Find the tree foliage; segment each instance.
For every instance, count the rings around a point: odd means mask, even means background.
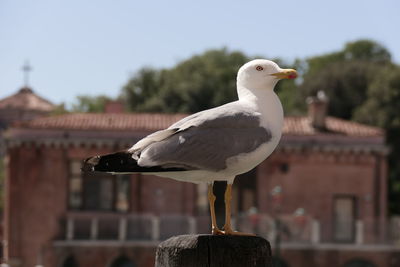
[[[158,70],[150,68],[144,68],[134,75],[123,89],[123,94],[128,103],[130,110],[135,111],[178,112],[187,112],[192,113],[226,103],[236,98],[236,83],[235,79],[238,68],[250,59],[242,53],[238,52],[231,52],[226,49],[219,50],[210,50],[201,55],[197,55],[179,63],[174,68]]]
[[[394,65],[390,65],[380,70],[372,82],[368,86],[366,101],[356,110],[354,118],[358,121],[365,123],[370,124],[389,129],[394,128],[400,128],[400,67]]]
[[[341,61],[326,65],[323,69],[314,72],[314,74],[306,77],[300,88],[302,95],[302,99],[304,99],[308,96],[315,95],[318,91],[322,90],[326,93],[330,100],[329,110],[328,112],[330,115],[346,119],[351,119],[353,116],[354,110],[367,99],[367,90],[368,86],[373,80],[381,67],[377,64],[373,64],[367,61],[353,60],[349,61]]]
[[[93,96],[81,95],[76,97],[77,98],[76,102],[72,104],[72,106],[71,111],[76,112],[104,112],[105,110],[105,105],[109,100],[110,102],[111,98],[103,95],[92,97]],[[60,107],[60,112],[62,112],[63,107],[64,106]]]
[[[342,50],[333,52],[318,56],[316,56],[306,59],[307,68],[307,72],[305,74],[305,79],[308,76],[313,76],[317,72],[321,71],[326,67],[334,63],[341,62],[359,61],[362,62],[385,63],[390,62],[391,56],[389,51],[384,47],[380,44],[374,41],[370,40],[357,40],[359,41],[350,42],[346,44]]]
[[[367,99],[367,89],[369,85],[377,76],[381,69],[390,64],[390,53],[382,46],[374,41],[366,40],[359,40],[359,41],[347,43],[341,51],[335,52],[320,56],[313,57],[306,60],[306,71],[304,75],[304,80],[300,87],[301,94],[301,98],[304,99],[308,96],[316,94],[320,90],[324,90],[330,99],[329,114],[338,117],[346,119],[352,119],[356,108],[363,104]]]
[[[127,101],[130,111],[147,112],[177,112],[192,113],[224,104],[237,99],[236,86],[236,77],[238,69],[245,63],[253,58],[240,52],[224,49],[210,50],[202,54],[194,56],[177,64],[173,68],[159,70],[147,67],[140,70],[131,78],[123,89],[123,98]],[[298,110],[296,104],[291,96],[296,86],[293,81],[285,81],[285,83],[279,83],[276,89],[281,98],[286,110]],[[285,63],[278,59],[273,59],[282,66],[285,67]]]
[[[61,103],[61,104],[56,105],[54,109],[51,113],[52,116],[53,114],[53,116],[65,114],[69,112],[67,108],[65,107],[65,103]]]

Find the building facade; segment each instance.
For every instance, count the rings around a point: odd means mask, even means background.
[[[3,163],[3,157],[5,153],[5,148],[3,136],[4,131],[14,123],[21,121],[25,121],[40,117],[47,116],[54,110],[55,106],[49,101],[34,93],[34,92],[29,86],[24,86],[14,94],[11,95],[0,100],[0,171],[0,175],[1,179],[0,184],[1,192],[4,191],[3,176],[3,172],[4,168]],[[3,241],[3,212],[1,211],[0,216],[2,220],[0,224],[0,237]],[[3,200],[3,194],[1,193],[0,196]]]
[[[8,241],[8,262],[13,266],[33,266],[37,265],[63,267],[84,266],[154,266],[155,247],[160,241],[177,234],[209,232],[208,206],[205,186],[179,182],[153,176],[135,175],[96,175],[82,174],[80,170],[83,158],[125,149],[149,133],[166,127],[185,116],[184,114],[70,114],[36,119],[14,127],[7,132],[5,233]],[[285,117],[283,140],[275,152],[255,169],[238,177],[234,183],[233,212],[237,228],[256,233],[269,239],[286,266],[339,266],[350,267],[363,261],[374,266],[399,266],[400,262],[399,251],[388,238],[390,229],[386,211],[386,148],[384,144],[384,132],[380,129],[330,117],[320,117],[321,111],[311,103],[309,117]]]

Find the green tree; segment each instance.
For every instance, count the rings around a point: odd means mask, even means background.
[[[127,101],[127,105],[131,111],[148,112],[179,112],[192,113],[224,104],[237,99],[236,86],[236,77],[238,69],[245,63],[253,58],[240,52],[224,49],[210,50],[203,53],[192,57],[179,63],[175,66],[169,69],[158,70],[146,67],[137,72],[128,82],[123,89],[123,98]],[[292,82],[285,82],[285,86],[279,83],[276,90],[282,98],[286,109],[295,109],[295,103],[293,103],[290,90],[297,86]],[[278,59],[275,59],[282,66],[286,65]]]
[[[98,96],[93,96],[95,97],[84,95],[79,95],[81,96],[77,96],[77,98],[76,102],[72,104],[72,106],[71,111],[76,112],[104,112],[105,110],[105,106],[106,102],[111,100],[111,98],[107,96],[102,95]]]
[[[315,95],[317,91],[324,90],[330,99],[329,114],[340,118],[349,119],[353,117],[355,109],[366,101],[367,97],[366,89],[374,79],[381,69],[390,64],[390,54],[387,49],[375,41],[367,40],[361,40],[353,42],[347,43],[342,50],[324,55],[310,58],[305,61],[306,70],[303,78],[304,80],[300,87],[301,94],[300,95],[303,100],[308,96]]]
[[[236,74],[239,67],[250,59],[241,52],[231,52],[226,49],[210,50],[200,55],[196,55],[179,63],[175,66],[169,69],[157,70],[149,68],[143,68],[131,79],[123,89],[123,94],[128,103],[130,110],[137,111],[180,112],[187,112],[192,113],[226,103],[236,98]]]
[[[60,115],[65,114],[69,112],[67,108],[65,107],[65,103],[61,103],[61,104],[55,106],[54,110],[51,113],[51,115]]]
[[[344,49],[343,53],[345,60],[364,60],[379,63],[391,62],[391,55],[389,51],[382,45],[375,41],[371,40],[363,39],[365,40],[360,40],[353,42],[347,43]]]
[[[159,92],[162,85],[161,77],[162,71],[158,70],[148,67],[144,67],[137,72],[133,78],[124,86],[123,91],[123,97],[127,103],[129,110],[134,111],[162,111],[162,106],[160,101],[157,101],[157,96]]]
[[[333,52],[318,56],[316,56],[306,59],[306,69],[305,77],[314,75],[316,71],[317,72],[321,71],[326,67],[334,63],[341,62],[346,62],[355,60],[360,61],[364,61],[378,63],[383,63],[390,62],[391,56],[389,51],[382,45],[375,41],[366,39],[363,39],[352,42],[347,43],[342,50]]]
[[[353,115],[354,110],[366,100],[367,96],[366,90],[371,82],[379,71],[381,66],[366,61],[353,60],[349,61],[335,62],[325,66],[324,68],[310,76],[307,76],[300,88],[304,100],[307,96],[314,95],[320,90],[324,90],[330,100],[330,103],[328,112],[330,115],[346,119],[351,119]]]

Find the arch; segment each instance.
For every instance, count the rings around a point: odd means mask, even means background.
[[[375,267],[377,266],[373,263],[367,260],[363,259],[358,259],[358,258],[356,259],[352,259],[346,262],[343,266],[344,267]]]
[[[72,255],[71,255],[66,258],[65,259],[62,264],[61,267],[79,267],[79,265],[74,256]]]
[[[114,260],[111,264],[110,267],[136,267],[136,266],[130,259],[125,256],[120,256]]]

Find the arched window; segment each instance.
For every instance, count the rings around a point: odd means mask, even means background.
[[[114,260],[110,266],[111,267],[135,267],[135,264],[128,258],[124,256],[121,256]]]
[[[68,256],[70,257],[67,257],[64,261],[62,265],[62,267],[79,267],[78,263],[77,262],[73,256]]]
[[[376,265],[369,261],[362,259],[352,259],[344,264],[343,267],[376,267]]]

